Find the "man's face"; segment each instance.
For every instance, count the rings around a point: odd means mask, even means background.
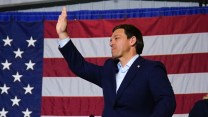
[[[131,47],[129,39],[127,39],[127,35],[125,34],[124,29],[118,29],[114,31],[111,37],[110,42],[112,57],[116,59],[119,59],[123,57],[127,56],[127,54],[130,50],[130,46]]]

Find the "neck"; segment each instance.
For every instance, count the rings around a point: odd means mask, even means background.
[[[135,54],[132,54],[128,56],[119,58],[119,60],[123,68],[136,54],[137,56],[136,52]]]

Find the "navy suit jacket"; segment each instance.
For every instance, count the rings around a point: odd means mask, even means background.
[[[102,116],[105,117],[171,117],[175,110],[176,106],[175,97],[164,66],[162,63],[153,61],[147,60],[141,57],[138,57],[129,69],[117,92],[116,91],[116,74],[118,71],[117,64],[119,60],[107,59],[103,66],[99,66],[85,61],[84,59],[70,40],[64,47],[59,49],[62,54],[67,62],[70,68],[75,74],[84,79],[97,85],[103,89],[104,103],[104,108]]]

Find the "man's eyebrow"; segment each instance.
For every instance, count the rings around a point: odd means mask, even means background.
[[[116,37],[120,35],[115,35],[112,37]]]

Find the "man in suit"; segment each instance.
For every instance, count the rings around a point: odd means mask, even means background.
[[[113,29],[113,33],[110,40],[110,44],[109,44],[111,48],[112,58],[106,61],[103,66],[99,66],[85,61],[83,57],[75,47],[66,31],[67,23],[67,12],[65,7],[64,7],[60,16],[57,23],[56,29],[60,39],[59,42],[59,49],[62,54],[73,72],[80,77],[99,86],[103,89],[104,103],[103,117],[171,117],[175,110],[176,106],[175,97],[164,66],[161,62],[152,61],[142,58],[140,55],[142,52],[144,44],[141,32],[137,28],[132,25],[124,24],[117,26]]]

